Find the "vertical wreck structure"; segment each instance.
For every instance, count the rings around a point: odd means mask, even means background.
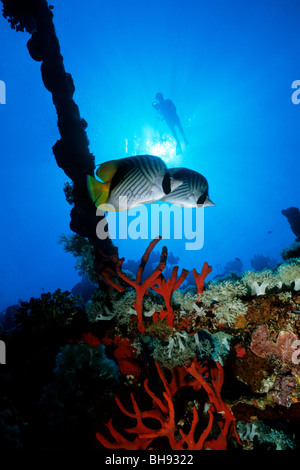
[[[89,197],[86,182],[86,176],[94,174],[95,160],[89,149],[89,144],[86,132],[87,123],[80,115],[79,109],[73,98],[75,88],[72,76],[65,69],[59,43],[54,26],[52,9],[45,0],[3,0],[3,16],[7,18],[12,28],[18,31],[25,31],[31,35],[27,45],[30,56],[36,61],[41,62],[41,75],[45,87],[52,95],[52,99],[57,113],[60,138],[53,146],[53,151],[57,164],[71,180],[71,197],[74,204],[71,213],[70,229],[80,236],[86,237],[94,248],[95,256],[95,270],[100,273],[104,269],[114,271],[117,258],[117,249],[108,236],[105,240],[99,240],[96,236],[96,225],[100,219],[96,215],[95,207]]]

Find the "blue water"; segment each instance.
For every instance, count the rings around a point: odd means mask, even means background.
[[[257,253],[281,261],[280,252],[292,243],[295,237],[281,211],[291,206],[299,207],[299,187],[300,107],[292,103],[292,82],[300,78],[300,36],[299,32],[300,4],[295,0],[263,0],[251,2],[212,0],[154,0],[150,2],[131,0],[72,2],[54,0],[54,19],[66,70],[72,74],[76,88],[74,97],[82,116],[88,123],[89,144],[97,163],[126,156],[129,150],[145,143],[146,136],[168,135],[168,129],[159,119],[151,104],[158,90],[175,103],[190,144],[181,157],[169,162],[169,166],[185,166],[198,171],[208,179],[211,198],[217,206],[205,209],[204,246],[200,251],[185,251],[181,240],[166,241],[169,250],[180,256],[180,266],[190,269],[195,266],[200,269],[204,260],[214,267],[212,276],[220,273],[226,263],[239,257],[245,269],[251,268],[250,260]],[[59,137],[55,111],[50,94],[43,86],[40,73],[40,64],[30,58],[26,45],[29,35],[11,30],[7,21],[0,17],[0,78],[6,85],[6,104],[0,106],[1,151],[1,204],[0,311],[9,305],[57,288],[70,290],[80,279],[74,268],[74,259],[56,242],[62,233],[69,234],[69,208],[61,188],[67,179],[55,161],[51,148]],[[117,243],[121,256],[138,258],[148,244],[147,240],[127,240]]]

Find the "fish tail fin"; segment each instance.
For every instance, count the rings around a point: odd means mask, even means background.
[[[89,175],[87,175],[87,185],[91,199],[95,204],[97,208],[100,204],[105,204],[108,198],[109,194],[110,183],[103,183],[98,181],[93,177]]]

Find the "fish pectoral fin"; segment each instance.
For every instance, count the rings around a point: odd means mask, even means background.
[[[89,175],[87,175],[87,185],[91,199],[95,204],[97,208],[100,204],[104,204],[107,201],[109,194],[110,183],[103,183],[98,181],[93,177]]]
[[[118,168],[118,161],[116,160],[111,160],[113,161],[106,162],[100,165],[101,166],[97,169],[96,174],[102,181],[106,182],[110,182],[115,174]]]

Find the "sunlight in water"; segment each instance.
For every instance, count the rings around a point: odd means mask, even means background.
[[[133,140],[125,139],[125,153],[128,155],[136,155],[147,154],[156,156],[160,157],[163,161],[168,162],[173,162],[179,158],[176,154],[176,141],[170,136],[165,136],[154,135],[148,128],[141,137],[134,136]]]
[[[176,142],[172,139],[168,138],[170,139],[160,139],[152,140],[148,139],[145,146],[146,153],[153,155],[159,156],[163,161],[168,162],[172,160],[176,157]]]

